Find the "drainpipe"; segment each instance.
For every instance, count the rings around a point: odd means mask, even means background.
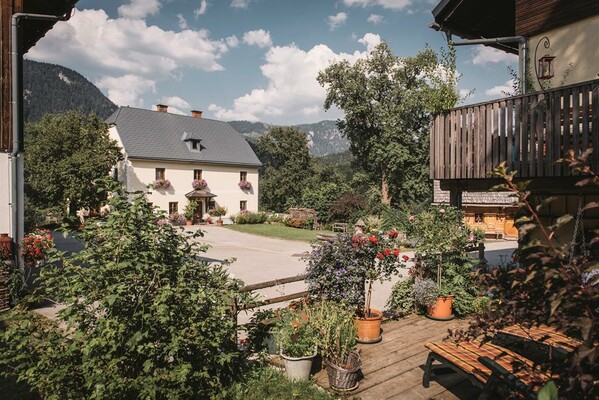
[[[62,16],[40,14],[20,13],[13,14],[11,20],[11,53],[12,57],[11,66],[12,90],[12,126],[13,146],[11,154],[11,175],[12,183],[11,192],[12,236],[13,234],[14,247],[18,265],[22,265],[20,258],[19,243],[24,234],[24,222],[23,218],[24,204],[23,168],[22,143],[22,104],[21,81],[22,77],[21,68],[22,55],[20,51],[20,44],[18,28],[19,19],[27,19],[51,21],[67,21],[71,16],[72,9]]]
[[[526,90],[526,67],[528,47],[526,37],[522,36],[501,37],[489,39],[481,39],[465,40],[457,42],[453,42],[451,39],[451,34],[448,34],[448,43],[456,46],[475,45],[483,44],[483,45],[519,42],[519,75],[521,82],[522,94],[525,94]]]

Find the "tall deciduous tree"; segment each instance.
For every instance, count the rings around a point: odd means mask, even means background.
[[[260,182],[260,207],[266,209],[278,212],[284,212],[290,206],[298,205],[304,191],[307,181],[311,177],[314,168],[313,161],[308,151],[308,142],[305,133],[296,128],[288,127],[272,127],[268,132],[260,137],[257,143],[257,154],[264,166],[262,178]]]
[[[455,87],[457,80],[453,50],[442,54],[441,60],[431,48],[426,48],[413,57],[401,58],[394,55],[386,43],[382,42],[374,48],[368,56],[352,64],[347,61],[334,63],[318,74],[318,82],[328,90],[324,106],[326,110],[334,106],[344,111],[345,117],[337,122],[339,129],[350,141],[350,150],[357,160],[370,174],[372,178],[381,182],[382,201],[386,204],[419,201],[427,197],[430,192],[430,185],[428,181],[428,127],[431,114],[454,106],[459,97]]]
[[[60,114],[47,114],[38,123],[27,125],[25,133],[25,151],[26,195],[33,205],[40,208],[60,207],[73,213],[80,207],[98,207],[105,199],[101,198],[95,184],[95,180],[107,178],[120,153],[117,142],[109,138],[107,124],[95,115],[86,116],[77,110]]]

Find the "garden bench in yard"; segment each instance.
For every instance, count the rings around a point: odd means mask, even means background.
[[[334,232],[338,231],[344,233],[346,233],[348,228],[348,223],[335,222],[332,226],[332,231]]]

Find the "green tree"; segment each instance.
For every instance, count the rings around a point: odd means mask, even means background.
[[[47,114],[39,122],[27,125],[25,132],[25,192],[33,206],[40,208],[58,208],[73,213],[81,207],[99,207],[105,200],[97,189],[96,181],[107,178],[120,153],[117,142],[109,138],[107,124],[95,115],[84,116],[80,111],[70,111],[62,114]]]
[[[54,322],[17,309],[0,317],[0,371],[10,371],[39,391],[42,398],[61,399],[213,399],[238,375],[242,360],[235,343],[236,323],[230,314],[230,303],[237,295],[238,282],[231,279],[221,264],[206,263],[201,257],[206,248],[168,224],[156,224],[161,215],[152,210],[142,193],[131,195],[117,191],[110,201],[113,210],[106,219],[95,219],[79,232],[85,247],[81,252],[70,255],[59,253],[42,270],[39,280],[44,297],[66,305]]]
[[[314,163],[308,151],[308,142],[305,133],[296,128],[288,127],[272,127],[269,131],[260,137],[256,145],[257,154],[264,166],[260,182],[260,208],[280,212],[284,212],[291,206],[299,205],[308,180],[313,175]]]
[[[352,64],[347,61],[334,63],[318,74],[318,82],[328,90],[324,105],[326,110],[334,106],[344,111],[344,118],[338,121],[339,130],[350,140],[350,150],[362,167],[369,172],[371,179],[381,182],[382,202],[386,204],[418,201],[430,194],[428,179],[428,127],[431,114],[454,106],[459,97],[455,87],[457,80],[453,50],[442,54],[441,59],[428,47],[413,57],[401,58],[394,55],[386,42],[381,42],[367,57]]]

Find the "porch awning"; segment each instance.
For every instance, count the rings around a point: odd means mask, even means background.
[[[218,196],[214,194],[203,189],[196,189],[184,195],[188,198],[211,198],[216,197]]]

